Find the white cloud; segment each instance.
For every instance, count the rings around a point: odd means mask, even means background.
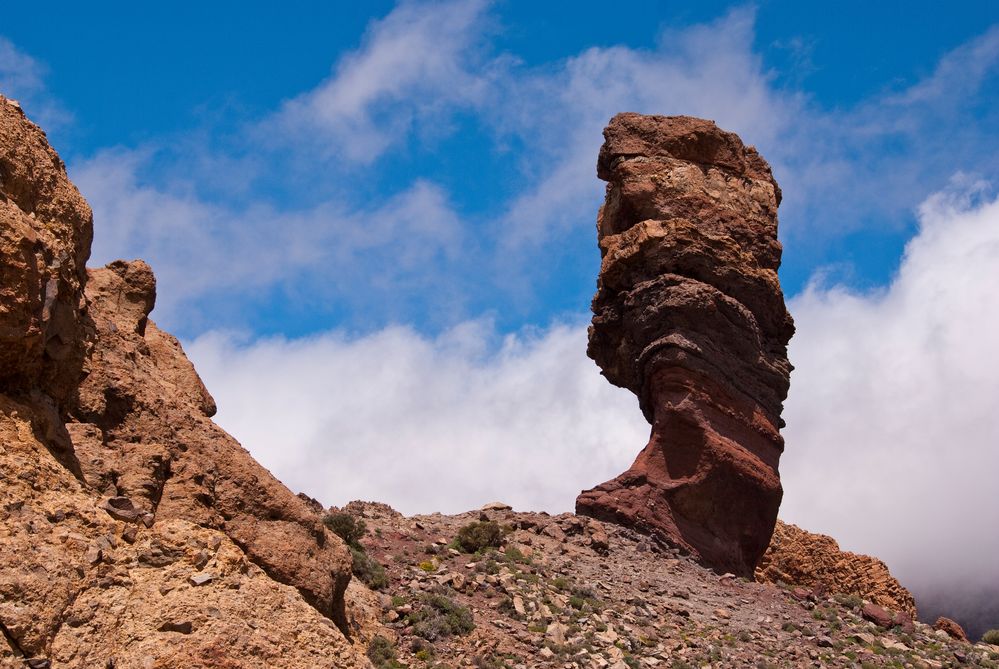
[[[17,48],[11,41],[0,35],[0,94],[18,101],[33,120],[41,124],[50,131],[54,128],[69,121],[71,116],[55,102],[47,93],[45,82],[47,69],[43,64]]]
[[[524,136],[529,146],[538,150],[536,170],[540,177],[510,203],[504,216],[502,245],[507,248],[543,244],[569,228],[589,232],[603,189],[595,174],[596,157],[602,141],[602,129],[614,114],[625,111],[655,114],[686,114],[714,119],[721,127],[741,133],[748,142],[772,142],[796,117],[798,104],[794,97],[775,90],[759,56],[753,52],[753,10],[736,10],[711,23],[662,33],[655,49],[645,50],[623,47],[591,48],[550,68],[504,82],[512,91],[503,98],[508,102],[493,112],[497,126]]]
[[[43,68],[36,60],[21,52],[7,39],[0,36],[0,89],[9,97],[16,97],[23,94],[29,94],[44,88],[43,79]]]
[[[189,328],[193,313],[181,307],[206,297],[217,301],[224,294],[230,303],[250,299],[263,289],[295,289],[295,283],[306,279],[311,287],[302,293],[317,301],[334,294],[343,301],[380,298],[383,305],[418,298],[452,263],[472,261],[473,252],[443,190],[433,184],[419,180],[367,212],[353,211],[331,200],[303,210],[278,210],[269,204],[252,201],[242,207],[209,203],[187,188],[168,189],[141,181],[142,166],[150,159],[150,152],[117,149],[103,152],[74,168],[73,179],[92,205],[95,217],[95,238],[90,265],[100,265],[121,257],[141,257],[155,267],[160,288],[157,311],[160,319],[169,326],[182,317]],[[357,278],[377,267],[377,273],[358,291]],[[462,297],[439,287],[439,293],[456,301]]]
[[[448,111],[481,103],[487,93],[489,69],[496,64],[479,57],[479,40],[487,26],[484,0],[442,2],[402,2],[383,19],[371,23],[362,46],[339,60],[330,77],[311,90],[285,103],[280,111],[261,125],[265,135],[278,130],[278,141],[292,139],[311,146],[325,156],[368,163],[409,132],[416,121]]]
[[[999,25],[991,27],[983,34],[954,49],[943,57],[937,65],[933,74],[906,90],[900,95],[891,100],[897,104],[908,105],[917,104],[938,105],[942,104],[947,106],[949,111],[964,98],[977,92],[987,78],[992,74],[999,59]]]
[[[999,583],[999,533],[999,507],[995,483],[999,465],[999,355],[999,312],[995,309],[999,272],[999,200],[983,200],[976,190],[933,195],[919,209],[920,232],[908,243],[899,271],[889,286],[875,293],[859,294],[838,286],[813,285],[790,303],[798,328],[789,353],[795,368],[785,413],[787,449],[781,464],[785,493],[781,514],[789,520],[836,537],[843,547],[884,558],[895,574],[919,594],[949,591],[952,603],[987,583]]]
[[[271,339],[247,342],[219,333],[206,334],[185,347],[220,405],[218,421],[293,490],[306,492],[329,504],[342,504],[354,498],[383,501],[406,513],[464,511],[498,499],[524,510],[571,511],[578,492],[625,470],[650,430],[630,393],[609,385],[585,356],[585,326],[556,325],[543,332],[525,332],[498,339],[491,323],[467,322],[431,340],[400,326],[355,339],[333,332],[301,340]]]

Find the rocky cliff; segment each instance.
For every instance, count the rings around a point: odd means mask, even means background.
[[[602,259],[587,350],[608,380],[635,393],[652,428],[650,439],[628,472],[577,497],[577,513],[626,524],[684,547],[717,570],[750,577],[768,545],[782,495],[777,465],[784,446],[779,431],[791,368],[785,351],[793,329],[777,277],[782,248],[777,239],[777,209],[782,194],[766,162],[735,135],[721,130],[712,122],[693,118],[618,114],[608,125],[598,161],[598,177],[608,182],[605,202],[598,215],[597,230]]]
[[[57,667],[338,667],[371,666],[349,638],[352,623],[345,599],[352,558],[341,540],[326,530],[310,506],[285,488],[210,420],[215,405],[176,340],[148,320],[155,301],[155,281],[144,262],[118,262],[88,273],[85,267],[92,236],[92,215],[45,136],[13,102],[0,96],[0,632],[0,661],[4,666]]]
[[[886,609],[904,612],[914,620],[917,614],[914,597],[892,575],[882,560],[841,550],[838,544],[832,537],[808,532],[794,525],[778,521],[769,547],[756,569],[756,580],[763,582],[788,584],[828,593],[842,593],[860,596]]]

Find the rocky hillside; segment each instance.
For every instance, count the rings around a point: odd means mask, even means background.
[[[915,622],[903,610],[886,610],[854,594],[756,582],[707,569],[676,547],[659,543],[629,528],[571,514],[516,513],[498,503],[466,514],[404,517],[384,505],[355,502],[336,512],[364,522],[366,530],[357,542],[366,557],[384,565],[385,574],[378,576],[388,629],[376,643],[373,656],[380,667],[539,667],[621,669],[632,667],[896,667],[931,668],[967,666],[999,667],[999,647],[969,643],[923,623]]]

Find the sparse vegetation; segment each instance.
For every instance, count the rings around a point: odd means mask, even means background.
[[[373,590],[380,590],[384,588],[388,585],[388,579],[384,567],[377,561],[371,557],[362,549],[351,547],[352,561],[352,573]]]
[[[360,541],[367,532],[365,521],[343,511],[326,515],[323,519],[324,525],[345,542],[350,550],[352,558],[352,573],[369,587],[374,590],[380,590],[388,585],[388,579],[383,566],[376,560],[368,555]]]
[[[384,637],[377,635],[372,639],[367,652],[367,657],[377,669],[398,669],[404,666],[397,661],[397,652],[393,643]]]
[[[473,660],[473,666],[477,669],[506,669],[509,665],[504,659],[496,655],[478,655]]]
[[[854,609],[863,605],[863,601],[862,598],[855,594],[838,594],[835,598],[838,603],[847,608]]]
[[[511,546],[506,549],[505,554],[506,559],[508,562],[524,564],[530,564],[531,560],[524,555],[522,551],[515,546]]]
[[[360,540],[367,532],[367,528],[365,522],[349,513],[343,512],[337,512],[325,516],[323,520],[324,525],[351,547],[363,551]]]
[[[603,607],[594,590],[586,587],[577,587],[572,588],[569,600],[569,605],[574,609],[581,611],[601,611]]]
[[[418,636],[429,641],[435,641],[442,638],[467,634],[475,628],[473,617],[469,609],[455,602],[452,598],[452,593],[446,589],[442,589],[436,592],[425,595],[420,599],[420,604],[408,617],[414,633]]]
[[[475,553],[488,548],[495,548],[500,546],[502,542],[502,529],[496,521],[475,521],[460,528],[454,541],[454,546],[459,550],[466,553]]]
[[[999,629],[993,629],[984,633],[982,637],[982,642],[994,645],[999,645]]]

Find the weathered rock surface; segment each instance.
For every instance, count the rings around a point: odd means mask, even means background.
[[[106,268],[85,272],[92,231],[90,208],[68,180],[62,164],[40,130],[26,119],[18,106],[0,96],[0,574],[0,664],[9,666],[95,667],[349,667],[370,665],[343,633],[351,623],[343,601],[352,562],[344,543],[325,529],[313,508],[278,482],[210,419],[215,405],[176,340],[147,319],[156,297],[152,271],[141,261],[113,263]]]
[[[281,583],[292,585],[322,613],[344,624],[344,593],[350,573],[350,555],[340,541],[325,531],[316,513],[253,460],[239,444],[210,420],[216,406],[175,338],[158,329],[148,316],[155,300],[155,283],[150,268],[141,261],[118,261],[103,269],[91,270],[86,292],[96,336],[87,374],[69,411],[74,421],[67,424],[86,483],[106,498],[125,497],[136,507],[137,518],[151,513],[157,521],[175,518],[222,530],[247,552],[248,557]]]
[[[0,95],[0,220],[0,305],[0,385],[21,391],[40,390],[57,400],[67,397],[73,390],[85,354],[81,310],[87,260],[92,240],[92,214],[89,206],[69,180],[62,161],[48,143],[43,131],[27,119],[17,104]]]
[[[969,640],[963,628],[955,621],[949,618],[940,616],[933,624],[933,629],[944,632],[948,636],[959,641],[968,642]]]
[[[794,525],[778,521],[769,547],[756,569],[756,580],[761,582],[782,583],[830,592],[854,594],[892,611],[902,611],[915,620],[917,613],[914,597],[891,574],[885,564],[879,559],[840,550],[837,542],[830,537],[805,531]]]
[[[790,368],[785,349],[794,329],[777,277],[782,248],[777,239],[777,210],[781,194],[766,162],[734,134],[722,131],[712,122],[693,118],[619,114],[610,121],[598,162],[598,176],[609,183],[597,225],[602,259],[588,351],[610,382],[633,391],[652,426],[651,438],[630,469],[615,479],[582,493],[576,500],[577,513],[625,524],[682,546],[718,570],[750,577],[768,545],[782,495],[777,465],[783,449],[781,410],[788,389]]]

